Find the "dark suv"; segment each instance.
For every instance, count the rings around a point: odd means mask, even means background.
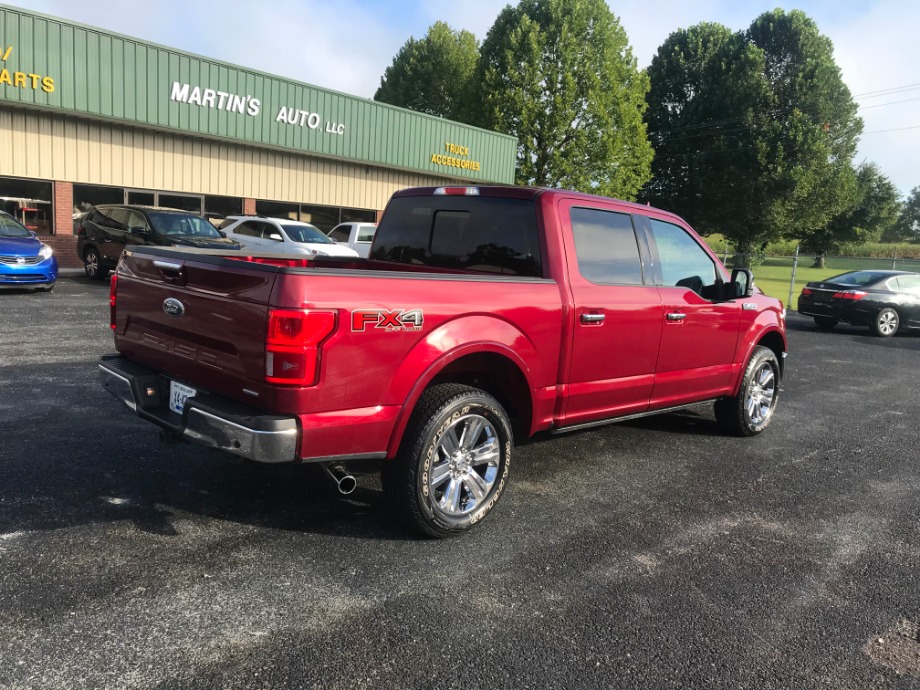
[[[77,232],[78,236],[77,251],[84,263],[86,273],[90,278],[102,280],[110,269],[114,268],[126,246],[139,245],[182,245],[203,248],[239,250],[241,246],[237,241],[224,237],[206,218],[191,212],[166,208],[132,205],[100,205],[91,210],[83,220]]]

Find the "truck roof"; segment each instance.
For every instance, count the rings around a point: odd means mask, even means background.
[[[549,195],[580,199],[587,201],[612,201],[640,212],[654,211],[678,218],[680,217],[675,213],[649,205],[565,189],[538,187],[516,186],[489,186],[456,184],[437,187],[419,187],[402,189],[394,193],[393,197],[427,196],[434,195],[437,190],[452,190],[477,189],[476,195],[480,196],[525,199],[535,199],[541,196]]]

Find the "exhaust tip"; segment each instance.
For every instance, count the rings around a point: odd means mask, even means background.
[[[323,464],[322,467],[325,473],[335,484],[338,491],[343,495],[348,495],[355,491],[357,484],[355,477],[348,472],[345,468],[338,464],[332,463],[328,464]]]
[[[344,495],[349,495],[357,488],[357,480],[351,475],[346,475],[339,480],[337,484],[339,492]]]

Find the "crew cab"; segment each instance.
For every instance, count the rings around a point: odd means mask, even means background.
[[[759,292],[748,270],[728,271],[681,217],[651,207],[563,190],[504,187],[444,187],[399,190],[387,205],[367,259],[299,258],[211,250],[142,246],[126,248],[111,282],[111,322],[117,354],[105,356],[99,366],[102,385],[135,413],[175,437],[266,463],[319,462],[346,492],[355,486],[347,466],[354,461],[380,461],[387,498],[411,526],[439,538],[468,530],[492,512],[508,483],[515,441],[543,432],[561,433],[699,404],[714,404],[716,418],[728,433],[751,437],[768,427],[777,404],[786,351],[785,312],[782,303]]]

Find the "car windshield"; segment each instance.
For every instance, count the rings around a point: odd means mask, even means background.
[[[0,237],[31,237],[31,233],[23,226],[10,216],[4,214],[0,214]]]
[[[221,238],[220,234],[209,221],[199,216],[168,212],[149,212],[148,216],[152,225],[156,231],[162,235],[171,236],[187,236],[213,238]]]
[[[290,239],[294,242],[305,243],[328,244],[334,244],[334,242],[330,239],[317,228],[311,225],[306,225],[282,224],[282,227]]]
[[[864,286],[872,284],[888,278],[890,274],[886,274],[872,271],[857,271],[843,274],[842,274],[826,280],[825,282],[829,282],[850,285]]]

